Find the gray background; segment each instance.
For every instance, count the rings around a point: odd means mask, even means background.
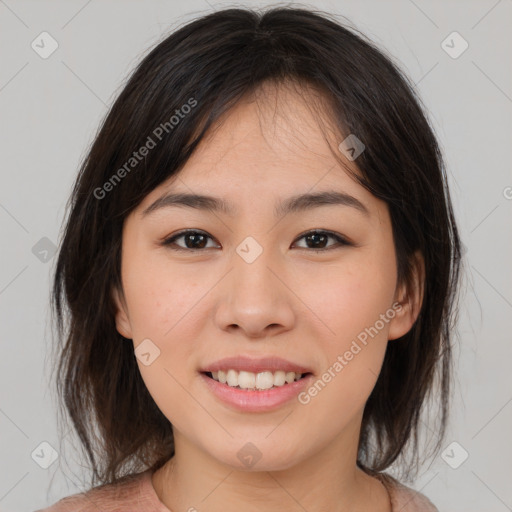
[[[143,55],[168,32],[200,15],[225,6],[268,6],[261,2],[223,3],[190,0],[183,5],[160,1],[30,1],[0,0],[0,84],[1,158],[0,223],[2,238],[0,273],[1,344],[0,373],[0,511],[35,510],[84,489],[82,478],[88,470],[63,454],[46,470],[36,463],[49,455],[48,445],[59,448],[55,404],[52,396],[48,297],[52,267],[52,246],[57,243],[65,206],[79,164],[99,124],[126,77]],[[511,42],[512,0],[452,1],[401,0],[387,1],[337,1],[302,4],[346,16],[359,28],[390,53],[414,80],[427,107],[447,160],[451,192],[468,260],[459,327],[461,340],[454,352],[456,360],[452,415],[443,453],[424,465],[412,487],[422,491],[443,511],[512,511],[512,445],[511,324],[512,308],[511,235],[512,206],[511,139],[512,87]],[[59,43],[56,51],[44,60],[30,45],[45,30]],[[456,30],[470,45],[457,59],[448,55],[441,43]],[[455,52],[461,48],[461,41],[447,39]],[[433,427],[425,419],[425,432]],[[470,455],[463,463],[464,450]]]

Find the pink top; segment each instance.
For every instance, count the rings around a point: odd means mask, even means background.
[[[76,494],[62,499],[49,507],[34,512],[171,512],[159,499],[152,484],[152,473],[150,469],[132,476],[124,482],[114,485],[98,486],[85,493]],[[392,512],[439,512],[437,508],[422,494],[404,485],[386,473],[382,473],[376,476],[388,490],[392,506]]]

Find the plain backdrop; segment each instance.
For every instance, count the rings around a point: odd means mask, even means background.
[[[164,35],[196,17],[224,7],[243,6],[261,7],[271,4],[256,2],[225,3],[201,0],[183,2],[90,0],[44,1],[0,0],[0,77],[1,161],[0,216],[1,238],[0,286],[1,334],[0,381],[0,511],[33,511],[82,490],[86,469],[56,453],[52,465],[52,447],[58,451],[59,436],[50,379],[49,289],[55,249],[70,189],[83,156],[99,124],[133,67]],[[512,358],[511,322],[512,312],[512,198],[511,147],[512,119],[511,0],[451,1],[427,0],[365,1],[335,0],[300,4],[345,16],[399,63],[416,84],[444,151],[456,214],[465,249],[467,272],[455,352],[455,385],[449,431],[441,453],[421,470],[417,480],[408,484],[427,495],[442,512],[504,512],[512,509],[512,382],[510,369]]]

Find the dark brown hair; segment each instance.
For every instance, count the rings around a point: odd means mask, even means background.
[[[460,241],[452,209],[442,154],[415,88],[390,57],[354,28],[348,28],[332,15],[304,8],[277,7],[261,11],[238,8],[219,10],[184,25],[155,46],[140,62],[107,114],[81,166],[68,206],[69,210],[56,265],[52,296],[58,343],[57,391],[92,466],[92,484],[117,482],[121,477],[150,468],[157,470],[175,453],[171,424],[155,404],[140,375],[133,348],[116,330],[112,289],[122,290],[120,264],[123,221],[148,193],[182,168],[202,138],[239,100],[267,83],[280,85],[289,82],[318,89],[331,106],[329,118],[343,136],[354,134],[365,144],[365,150],[356,160],[360,175],[352,177],[373,194],[388,203],[397,257],[398,283],[410,283],[413,252],[420,251],[424,258],[426,276],[422,306],[415,324],[405,336],[388,344],[382,370],[364,409],[357,464],[369,474],[387,469],[413,441],[416,460],[420,414],[439,377],[436,393],[440,408],[436,450],[441,446],[448,415],[452,353],[451,341],[457,317],[455,302],[461,264]],[[138,149],[148,143],[150,137],[156,145],[137,163],[130,160]]]

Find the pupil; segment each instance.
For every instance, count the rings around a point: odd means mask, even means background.
[[[186,240],[192,239],[192,247],[190,247],[188,243],[186,244],[188,248],[200,248],[204,247],[204,235],[200,234],[189,234],[187,235],[186,236]],[[196,242],[201,238],[203,238],[203,243],[198,245],[199,244],[194,244],[194,240]]]
[[[205,236],[201,234],[187,234],[186,237],[187,242],[186,244],[188,248],[203,248],[205,245]],[[314,247],[323,247],[325,242],[326,236],[327,235],[319,233],[315,233],[307,236],[308,242],[312,242]],[[192,240],[191,244],[187,243]]]
[[[308,235],[307,239],[310,241],[313,239],[315,240],[314,242],[314,246],[317,247],[318,247],[318,239],[314,237],[319,237],[323,239],[323,241],[325,241],[326,235],[317,233],[314,234]],[[320,241],[320,245],[322,245],[321,243]]]

